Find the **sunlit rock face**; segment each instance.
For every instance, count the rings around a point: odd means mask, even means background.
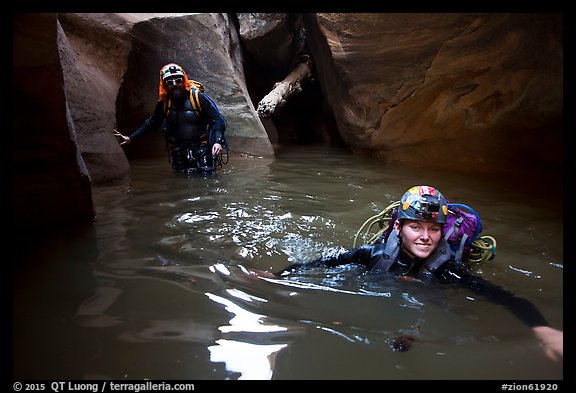
[[[131,131],[142,124],[143,119],[152,112],[158,99],[159,71],[164,64],[174,62],[183,66],[189,78],[199,81],[205,86],[206,92],[216,103],[228,121],[226,135],[232,152],[266,156],[272,156],[274,152],[265,130],[256,113],[246,89],[243,71],[243,57],[235,27],[230,25],[230,19],[224,14],[196,14],[184,16],[165,18],[155,18],[135,25],[131,32],[133,40],[125,76],[118,95],[117,110],[118,125],[124,130]]]
[[[461,170],[496,171],[543,165],[560,168],[562,161],[563,61],[563,23],[561,14],[369,14],[307,14],[308,43],[313,54],[324,94],[331,106],[343,139],[355,151],[368,153],[386,162],[397,162],[420,166]]]
[[[76,92],[70,92],[76,100],[74,107],[80,120],[87,117],[90,103],[98,93],[101,99],[91,123],[92,131],[102,129],[106,131],[107,140],[98,143],[118,143],[109,135],[114,127],[127,134],[135,130],[151,114],[158,98],[159,69],[166,64],[173,61],[182,65],[190,78],[200,81],[205,85],[206,91],[216,102],[228,120],[229,126],[226,134],[233,153],[244,153],[256,155],[270,156],[274,154],[271,144],[246,91],[243,69],[243,57],[236,29],[225,14],[61,14],[64,31],[78,59],[70,66],[80,68],[84,79],[99,88],[87,84]],[[127,145],[124,149],[130,158],[165,154],[164,140],[157,134],[138,141],[138,146]],[[95,139],[91,134],[82,140]],[[106,151],[116,151],[117,147],[111,147]]]
[[[129,164],[123,150],[110,134],[116,126],[115,117],[115,108],[117,92],[126,66],[126,60],[131,41],[129,33],[132,23],[127,23],[122,17],[111,14],[59,14],[58,46],[67,101],[78,136],[78,148],[87,166],[94,184],[105,183],[126,176],[129,171]]]

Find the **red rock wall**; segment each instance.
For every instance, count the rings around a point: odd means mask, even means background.
[[[427,166],[468,171],[500,171],[504,168],[518,170],[526,166],[549,166],[560,169],[562,163],[563,59],[563,19],[559,14],[360,14],[320,14],[307,16],[308,38],[324,93],[332,109],[343,139],[353,150],[370,154],[384,161],[420,165],[425,161]]]

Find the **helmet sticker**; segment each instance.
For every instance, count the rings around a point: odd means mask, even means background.
[[[405,193],[401,199],[401,208],[398,215],[399,218],[426,221],[432,221],[440,223],[446,223],[448,211],[446,200],[440,192],[433,187],[427,186],[413,186]]]
[[[436,193],[436,189],[432,187],[428,186],[418,186],[419,192],[420,195],[424,195],[429,194],[427,195],[437,196]]]

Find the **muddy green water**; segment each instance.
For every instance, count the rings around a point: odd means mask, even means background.
[[[89,231],[50,235],[30,249],[13,279],[13,377],[59,379],[184,379],[188,380],[261,379],[443,379],[562,380],[564,365],[547,360],[529,329],[505,309],[475,297],[465,289],[449,289],[383,279],[381,275],[364,273],[353,266],[311,271],[285,280],[265,280],[246,274],[246,269],[278,270],[294,262],[309,260],[336,246],[351,248],[356,231],[364,221],[396,200],[412,185],[425,184],[439,188],[450,200],[473,206],[482,218],[485,233],[497,238],[497,259],[472,268],[474,272],[534,302],[556,329],[563,327],[563,210],[561,182],[548,176],[517,178],[460,174],[387,166],[339,150],[320,147],[300,147],[281,151],[275,159],[233,157],[214,178],[189,177],[173,173],[165,158],[132,162],[131,178],[116,184],[92,189],[98,217]],[[407,352],[393,351],[392,340],[402,333],[416,338]]]

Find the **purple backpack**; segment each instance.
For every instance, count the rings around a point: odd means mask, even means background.
[[[482,229],[481,221],[477,213],[470,207],[464,204],[454,203],[448,203],[448,208],[447,223],[443,226],[442,235],[447,241],[454,254],[457,262],[464,262],[470,253],[472,242],[477,239]],[[398,213],[398,209],[394,209],[387,229],[376,243],[386,241],[393,228],[393,224],[397,218]]]

